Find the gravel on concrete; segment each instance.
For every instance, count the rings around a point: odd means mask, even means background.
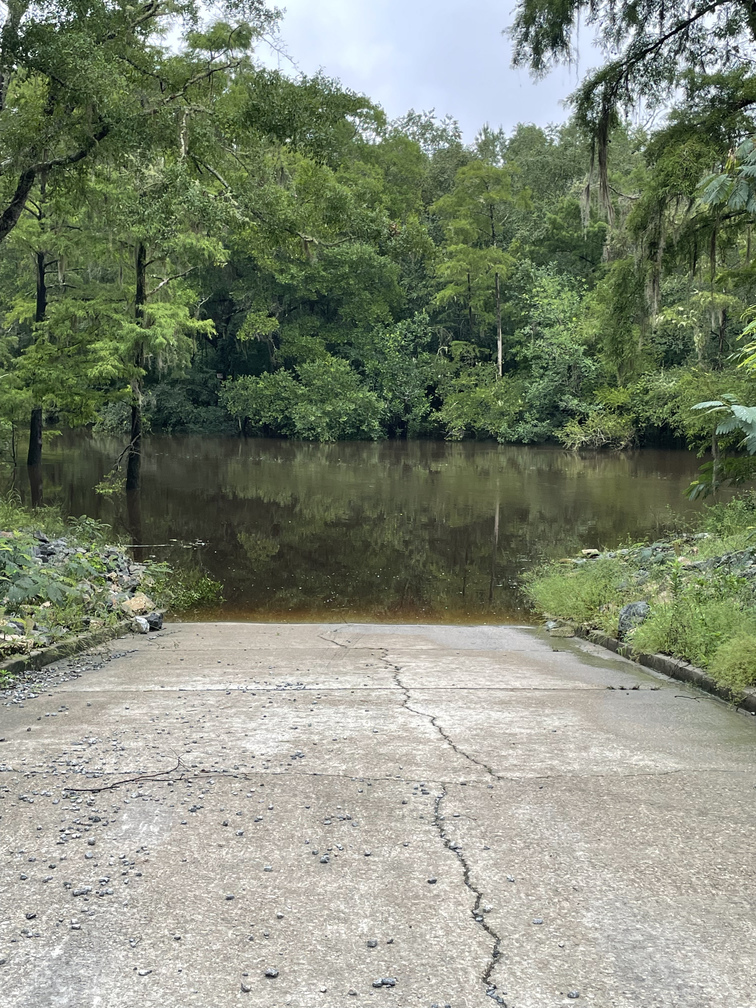
[[[679,683],[671,682],[581,640],[555,640],[536,630],[508,627],[216,623],[172,625],[57,666],[0,695],[0,999],[1,1008],[336,1008],[341,1004],[429,1008],[554,1008],[576,1002],[607,1008],[753,1008],[756,1004],[756,939],[753,876],[756,851],[756,719]]]

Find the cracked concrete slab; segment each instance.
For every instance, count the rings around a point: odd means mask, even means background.
[[[0,693],[0,1003],[5,1008],[122,1008],[133,1005],[210,1008],[335,1008],[339,1005],[544,1008],[584,1002],[603,1008],[756,1008],[756,942],[753,885],[756,766],[753,719],[717,701],[592,647],[522,628],[343,625],[172,624],[163,633],[112,644],[100,667],[25,699]]]

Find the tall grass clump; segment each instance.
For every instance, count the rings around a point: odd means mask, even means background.
[[[709,670],[719,683],[737,693],[748,687],[756,685],[756,633],[739,632],[734,637],[723,642],[713,655]]]
[[[0,531],[20,531],[34,529],[44,530],[47,535],[54,536],[62,533],[66,524],[59,509],[53,506],[44,506],[31,511],[23,506],[17,494],[12,491],[5,495],[0,497]]]
[[[631,588],[631,571],[627,563],[619,558],[601,557],[567,569],[562,564],[550,564],[536,571],[526,579],[524,587],[525,594],[536,608],[549,616],[581,623],[589,623],[607,630],[616,629],[617,612],[623,603],[638,595]]]
[[[722,685],[735,692],[756,684],[756,491],[749,491],[730,501],[709,506],[699,520],[698,527],[646,545],[636,544],[586,560],[580,558],[546,565],[526,578],[525,593],[541,614],[584,625],[618,636],[618,617],[622,606],[629,602],[647,601],[651,612],[642,624],[625,632],[624,639],[640,652],[665,653],[706,669]]]
[[[753,533],[756,537],[756,491],[749,491],[728,502],[710,505],[706,508],[704,522],[704,530],[718,537],[723,538],[744,533]]]
[[[756,634],[756,614],[743,608],[729,599],[714,600],[710,599],[699,600],[689,594],[671,602],[655,606],[649,619],[632,633],[632,645],[642,652],[658,652],[670,654],[704,668],[709,666],[714,656],[724,643],[743,632]]]

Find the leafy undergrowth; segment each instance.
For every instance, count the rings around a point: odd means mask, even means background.
[[[47,507],[29,513],[11,498],[0,498],[0,661],[14,655],[22,655],[75,634],[111,626],[132,615],[145,614],[157,607],[177,612],[221,600],[221,585],[197,569],[178,573],[165,564],[138,563],[129,556],[123,546],[113,542],[111,528],[90,518],[64,519],[56,509]],[[5,680],[0,670],[0,686]]]
[[[544,565],[526,579],[525,590],[535,609],[546,616],[586,625],[630,642],[638,651],[666,653],[707,669],[716,680],[735,692],[756,684],[756,493],[749,492],[729,503],[708,507],[699,530],[649,544],[634,544],[612,551],[585,551],[586,555]],[[643,601],[650,605],[649,615],[639,626],[622,633],[619,625],[622,606]]]
[[[0,660],[23,654],[81,632],[113,626],[126,617],[146,613],[158,607],[186,608],[211,595],[217,601],[219,586],[195,571],[182,578],[165,565],[136,563],[121,545],[112,542],[111,528],[90,518],[65,519],[53,507],[28,512],[10,498],[0,498]],[[0,674],[0,683],[9,677]]]
[[[66,522],[54,511],[47,509],[30,514],[4,500],[0,505],[0,659],[53,643],[73,634],[114,625],[126,615],[121,604],[141,590],[147,576],[146,567],[131,561],[122,548],[108,542],[109,527],[87,518]]]

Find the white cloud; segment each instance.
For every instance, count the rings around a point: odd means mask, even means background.
[[[321,68],[329,75],[380,103],[390,116],[398,116],[412,106],[417,110],[435,108],[440,115],[450,113],[459,120],[469,141],[484,122],[509,129],[521,121],[540,125],[563,120],[569,114],[561,103],[577,85],[576,73],[565,68],[555,71],[545,81],[533,82],[526,71],[510,68],[511,51],[508,39],[502,35],[510,16],[502,0],[470,0],[465,4],[444,0],[287,0],[281,32],[289,53],[303,72],[312,73]],[[279,60],[274,54],[265,60],[275,65]]]

